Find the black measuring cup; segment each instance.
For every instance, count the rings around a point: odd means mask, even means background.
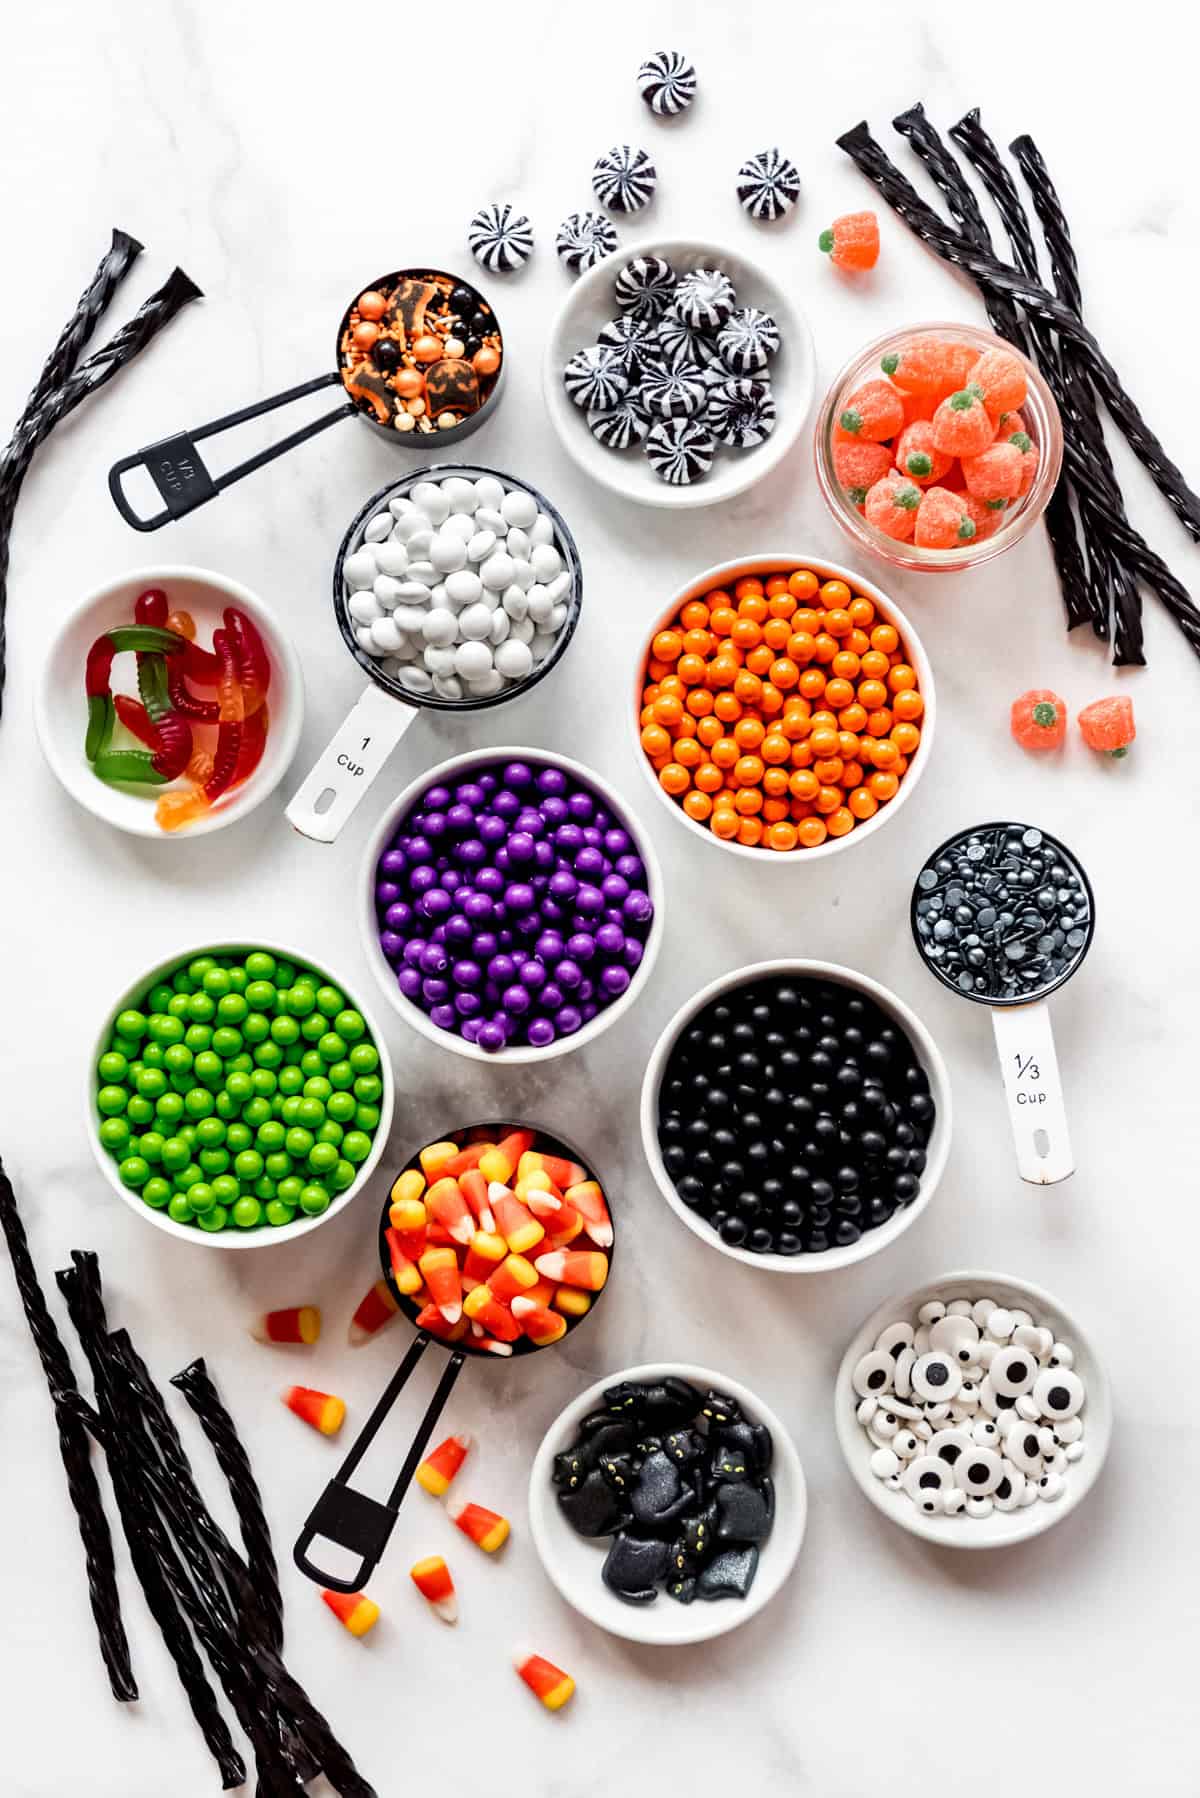
[[[205,504],[237,482],[344,419],[358,417],[395,444],[428,452],[435,442],[445,445],[462,440],[480,425],[499,399],[507,366],[503,335],[492,306],[473,282],[437,268],[409,268],[391,272],[361,290],[345,310],[337,331],[333,370],[202,425],[182,430],[119,459],[109,470],[108,483],[111,497],[125,521],[139,532],[154,531]],[[469,296],[475,309],[468,315],[464,296],[461,312],[464,353],[477,341],[484,325],[500,340],[500,362],[493,374],[477,378],[479,403],[467,412],[452,411],[449,405],[421,414],[432,426],[423,431],[390,388],[387,375],[372,369],[370,387],[351,392],[349,342],[359,301],[369,294],[407,295],[423,284]],[[340,387],[346,395],[341,405],[214,478],[207,468],[196,445],[328,387]],[[135,509],[125,490],[125,476],[139,466],[148,473],[164,503],[162,510],[145,517]],[[398,319],[406,336],[404,320],[415,329],[416,313],[411,305]],[[468,360],[465,356],[439,359],[447,367]],[[390,403],[398,407],[392,418],[380,418]],[[408,417],[411,429],[397,428],[396,420]]]
[[[531,484],[501,471],[468,464],[438,464],[419,469],[377,491],[359,510],[343,537],[334,566],[332,592],[334,611],[343,642],[371,683],[356,702],[285,809],[287,820],[300,834],[326,844],[334,841],[402,738],[422,712],[452,714],[480,712],[518,698],[532,690],[558,665],[574,634],[582,601],[582,567],[575,539],[555,506]],[[458,476],[473,481],[488,477],[527,493],[551,520],[564,571],[571,576],[567,615],[550,652],[524,678],[493,694],[450,699],[411,690],[379,660],[367,654],[356,639],[348,608],[347,584],[343,570],[347,557],[363,546],[367,524],[394,499],[404,498],[423,482],[435,482]]]
[[[992,822],[956,832],[928,857],[915,882],[910,905],[910,923],[915,943],[928,969],[952,991],[990,1009],[1019,1172],[1030,1184],[1051,1185],[1075,1172],[1047,998],[1076,973],[1092,944],[1095,926],[1094,894],[1083,864],[1058,838],[1038,827],[1012,821]]]
[[[372,1575],[384,1553],[414,1473],[467,1358],[505,1365],[543,1351],[524,1337],[513,1344],[513,1356],[502,1359],[473,1341],[470,1332],[456,1343],[448,1343],[420,1329],[344,1459],[310,1513],[292,1551],[295,1564],[312,1581],[343,1594],[358,1591]],[[444,1349],[449,1357],[386,1501],[374,1500],[348,1484],[428,1347]],[[538,1150],[578,1163],[594,1178],[594,1164],[560,1137],[533,1123],[495,1119],[447,1133],[445,1140],[464,1146],[482,1138],[493,1141],[512,1131],[532,1131]],[[379,1255],[385,1281],[408,1322],[414,1322],[422,1306],[399,1292],[393,1277],[386,1232],[390,1221],[390,1193],[382,1208],[378,1229]],[[354,1575],[347,1579],[317,1567],[310,1553],[318,1539],[361,1557]],[[567,1319],[567,1336],[591,1318],[608,1283],[592,1296],[592,1306],[580,1317]],[[419,1155],[412,1156],[400,1173],[420,1168]],[[606,1251],[611,1263],[615,1248],[616,1222],[614,1218],[614,1242]],[[583,1235],[572,1247],[588,1244]]]

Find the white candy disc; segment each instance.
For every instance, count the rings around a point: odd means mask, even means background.
[[[893,1364],[890,1357],[878,1351],[871,1351],[860,1359],[853,1370],[852,1385],[861,1398],[870,1395],[878,1397],[890,1389],[893,1376]]]
[[[989,1496],[999,1484],[1003,1476],[1003,1465],[1001,1457],[994,1449],[973,1444],[970,1450],[960,1456],[953,1469],[954,1482],[971,1497]]]
[[[947,1403],[955,1398],[962,1384],[961,1375],[955,1362],[949,1355],[935,1350],[920,1356],[914,1363],[911,1373],[912,1390],[918,1398],[939,1403]]]
[[[1085,1400],[1085,1389],[1083,1383],[1071,1369],[1063,1367],[1053,1367],[1041,1370],[1033,1387],[1032,1396],[1043,1415],[1053,1420],[1073,1418],[1082,1408]]]

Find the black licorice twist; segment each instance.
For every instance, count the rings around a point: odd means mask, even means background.
[[[22,419],[26,419],[38,409],[46,397],[73,373],[81,354],[93,335],[118,285],[143,250],[141,243],[120,229],[114,228],[111,243],[45,363],[23,411]]]
[[[921,240],[945,261],[973,277],[979,285],[1018,300],[1025,310],[1082,348],[1092,380],[1113,417],[1164,497],[1168,500],[1193,539],[1200,541],[1200,501],[1142,416],[1095,339],[1068,308],[1041,285],[994,256],[977,249],[929,209],[871,135],[865,120],[835,140]]]
[[[92,1372],[113,1489],[135,1571],[204,1740],[220,1771],[223,1789],[232,1790],[245,1783],[246,1770],[222,1716],[156,1548],[156,1522],[143,1484],[136,1476],[127,1449],[129,1427],[107,1360],[106,1324],[98,1264],[95,1255],[73,1251],[73,1268],[57,1271],[56,1278]]]
[[[91,1458],[87,1428],[71,1399],[81,1399],[67,1352],[50,1315],[39,1283],[12,1185],[0,1160],[0,1225],[7,1245],[17,1289],[54,1403],[59,1442],[69,1494],[76,1513],[85,1555],[90,1601],[102,1655],[114,1699],[131,1703],[139,1697],[121,1613],[111,1536]]]

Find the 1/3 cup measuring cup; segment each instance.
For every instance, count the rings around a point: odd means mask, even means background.
[[[915,881],[909,914],[914,940],[929,970],[951,990],[990,1009],[1019,1171],[1032,1184],[1049,1185],[1069,1177],[1074,1165],[1047,998],[1078,970],[1091,945],[1096,917],[1092,889],[1082,865],[1060,841],[1037,827],[1014,822],[993,822],[955,833],[929,857]]]
[[[419,1331],[347,1454],[315,1504],[294,1546],[293,1557],[298,1568],[318,1584],[347,1594],[359,1590],[373,1573],[383,1555],[409,1485],[467,1357],[495,1365],[501,1349],[511,1347],[511,1359],[526,1358],[553,1343],[539,1344],[523,1334],[511,1343],[485,1347],[488,1337],[475,1336],[473,1323],[455,1341],[447,1341],[417,1324],[429,1294],[405,1297],[396,1282],[388,1236],[391,1196],[382,1207],[378,1233],[380,1261],[386,1283],[403,1314]],[[348,1483],[430,1344],[446,1349],[450,1356],[415,1434],[399,1473],[385,1501],[373,1500]],[[472,1144],[493,1143],[515,1132],[530,1132],[537,1152],[575,1163],[593,1180],[592,1165],[559,1137],[535,1125],[492,1120],[450,1132],[447,1140],[465,1149]],[[360,1558],[352,1576],[342,1576],[318,1566],[312,1556],[318,1540]],[[606,1287],[602,1284],[581,1314],[566,1315],[567,1328],[562,1340],[591,1316]],[[544,1242],[528,1249],[530,1257],[548,1249],[554,1222],[547,1220]],[[415,1154],[401,1171],[420,1170],[420,1157]],[[590,1251],[594,1244],[583,1234],[572,1247],[582,1241]],[[613,1242],[602,1251],[611,1264]]]
[[[333,572],[333,609],[345,645],[372,683],[364,691],[285,810],[288,820],[298,832],[320,842],[333,842],[408,728],[423,710],[451,714],[480,712],[526,694],[556,667],[574,634],[582,601],[582,566],[573,536],[556,508],[531,485],[509,474],[465,464],[428,466],[378,491],[360,509],[343,537]],[[459,699],[405,685],[405,669],[397,662],[367,653],[358,638],[345,571],[348,558],[371,544],[372,521],[401,508],[418,487],[454,480],[499,482],[507,491],[526,495],[552,526],[554,545],[570,584],[563,602],[567,610],[551,646],[523,678],[506,683],[497,691],[470,692],[469,685]]]
[[[428,451],[434,438],[447,445],[465,438],[482,423],[499,399],[506,366],[501,328],[492,307],[472,282],[437,268],[407,268],[381,277],[360,291],[341,316],[331,371],[198,427],[180,431],[120,459],[109,471],[108,484],[113,501],[128,524],[142,532],[154,531],[210,501],[233,484],[345,418],[360,417],[395,444]],[[243,423],[330,387],[342,387],[344,403],[217,477],[211,475],[196,446]],[[125,491],[125,476],[139,466],[147,472],[163,501],[163,509],[149,516],[138,513]]]

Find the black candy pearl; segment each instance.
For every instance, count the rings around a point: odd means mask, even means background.
[[[460,284],[453,288],[449,297],[450,308],[457,314],[469,316],[475,310],[477,303],[477,296],[471,288]]]
[[[392,373],[400,366],[402,353],[399,344],[391,337],[380,337],[372,347],[372,359],[379,370],[386,374]]]

